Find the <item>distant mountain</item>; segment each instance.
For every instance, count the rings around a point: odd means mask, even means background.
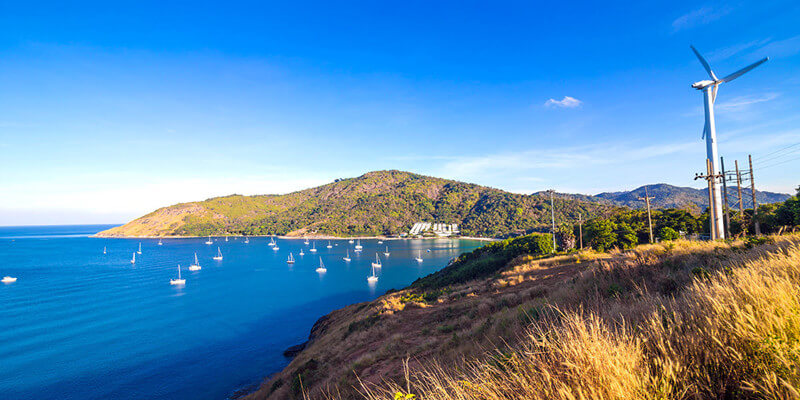
[[[680,187],[661,183],[659,184],[647,185],[649,196],[654,198],[651,202],[651,206],[655,208],[673,208],[696,207],[702,210],[709,206],[708,189],[697,189],[689,187]],[[569,194],[559,194],[562,196],[581,201],[591,201],[603,204],[639,208],[645,207],[645,202],[638,199],[645,197],[645,187],[643,186],[630,191],[606,192],[595,195]],[[789,198],[789,194],[760,191],[756,190],[756,198],[759,204],[781,202]],[[730,206],[737,206],[737,187],[728,187],[728,198]],[[751,207],[751,189],[743,187],[742,191],[745,207]],[[538,192],[537,195],[542,195],[546,192]]]
[[[550,224],[550,202],[546,196],[516,194],[488,187],[399,171],[375,171],[355,178],[339,179],[329,184],[284,195],[228,196],[164,207],[119,227],[102,232],[98,236],[120,237],[139,236],[165,236],[238,234],[245,235],[259,235],[272,234],[298,236],[309,234],[343,236],[396,234],[408,231],[415,222],[422,221],[459,224],[462,235],[497,237],[519,232],[546,229]],[[610,204],[567,198],[557,198],[555,205],[556,222],[575,221],[581,213],[584,219],[613,212],[616,207]]]

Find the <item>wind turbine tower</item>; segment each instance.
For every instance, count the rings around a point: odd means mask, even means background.
[[[712,169],[711,174],[715,176],[719,174],[719,162],[714,113],[714,105],[719,85],[733,80],[767,61],[768,56],[719,80],[708,63],[694,47],[690,46],[712,80],[703,80],[690,85],[696,89],[704,92],[705,124],[703,135],[706,141],[707,151],[707,157],[710,161]],[[712,239],[724,239],[725,235],[721,194],[716,179],[711,180],[712,201],[710,213],[711,217],[711,233]]]

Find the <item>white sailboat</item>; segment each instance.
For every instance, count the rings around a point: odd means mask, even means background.
[[[358,251],[362,249],[363,248],[361,244],[360,243],[360,238],[357,242],[357,243],[354,248]]]
[[[349,244],[353,244],[354,242],[353,238],[352,240],[351,238],[348,242]]]
[[[194,263],[190,265],[188,269],[191,271],[196,271],[201,269],[201,267],[199,264],[198,258],[196,252],[194,255]]]
[[[381,240],[380,240],[376,243],[381,244],[385,243]]]
[[[387,245],[384,253],[384,254],[387,258],[390,254],[390,253],[388,249],[388,247]]]
[[[136,252],[133,252],[133,256],[130,262],[132,263],[130,264],[135,264],[136,260]]]
[[[211,240],[211,236],[208,236],[208,240],[204,243],[207,245],[212,245],[213,243],[212,238]]]
[[[249,243],[249,239],[246,235],[245,238],[244,243],[247,244]]]
[[[137,254],[141,254],[140,255],[142,254],[141,243],[139,243],[138,250],[137,249]]]
[[[295,261],[291,252],[288,257],[287,262],[289,264],[294,264],[295,262]]]
[[[321,257],[320,258],[320,265],[316,270],[316,272],[320,273],[324,273],[327,271],[326,267],[325,267]]]
[[[1,279],[0,282],[5,283],[12,283],[17,281],[17,279],[16,277],[6,276]]]
[[[348,249],[345,257],[343,257],[343,260],[350,263],[351,259],[349,255],[349,251]]]
[[[268,246],[275,246],[276,244],[275,239],[274,241],[274,237],[271,237],[271,239],[269,243],[268,242]]]
[[[107,254],[107,250],[105,246],[104,245],[103,253],[104,255]]]
[[[416,259],[417,262],[422,262],[423,260],[421,256],[421,251],[419,251],[418,257]]]
[[[228,242],[228,236],[225,236],[225,242]]]
[[[218,246],[218,251],[217,255],[213,257],[213,259],[219,261],[223,259],[223,256],[219,247]]]
[[[310,250],[312,253],[317,251],[317,249],[315,247],[315,241],[312,245],[312,248]]]
[[[304,253],[302,249],[301,249],[299,253],[300,256],[304,256]]]
[[[372,267],[375,268],[379,268],[382,266],[378,253],[376,253],[376,261],[372,263]]]
[[[176,279],[170,279],[170,284],[173,285],[184,285],[186,281],[184,281],[186,280],[181,278],[181,273],[180,265],[178,265],[178,278]]]
[[[279,246],[276,244],[275,243],[272,247],[273,250],[275,251],[279,250]]]
[[[308,238],[304,238],[304,243],[305,245],[309,245],[309,242]]]
[[[163,245],[162,239],[159,239],[158,245],[161,246]]]
[[[330,249],[333,247],[330,241],[329,241],[328,245],[326,246],[329,250]]]
[[[378,281],[378,277],[375,274],[375,268],[373,263],[372,271],[372,275],[367,278],[368,283],[375,283]]]

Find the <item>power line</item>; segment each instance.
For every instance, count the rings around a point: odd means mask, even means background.
[[[783,151],[784,150],[800,145],[800,142],[799,142],[787,146],[767,154],[754,158],[754,162],[762,159],[766,157]]]
[[[784,154],[759,163],[759,164],[762,168],[765,167],[775,164],[776,162],[780,162],[784,161],[786,157],[792,157],[796,155],[800,155],[800,149],[797,149],[797,150],[787,153]]]
[[[758,171],[762,171],[765,169],[767,169],[783,164],[793,161],[800,160],[800,157],[796,157],[796,158],[791,159],[776,163],[770,165],[757,168]]]

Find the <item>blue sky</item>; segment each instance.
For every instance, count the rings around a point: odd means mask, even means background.
[[[0,225],[123,222],[163,205],[227,194],[283,193],[378,169],[399,169],[478,183],[523,193],[547,189],[587,193],[629,189],[655,182],[701,187],[691,178],[704,167],[702,96],[689,85],[707,77],[688,47],[693,44],[705,54],[718,74],[724,75],[768,55],[771,61],[721,88],[717,102],[717,123],[721,155],[731,162],[756,156],[756,177],[761,189],[789,192],[800,183],[800,144],[800,127],[800,5],[797,1],[620,3],[449,2],[291,2],[275,4],[229,2],[131,3],[36,4],[0,3]]]

